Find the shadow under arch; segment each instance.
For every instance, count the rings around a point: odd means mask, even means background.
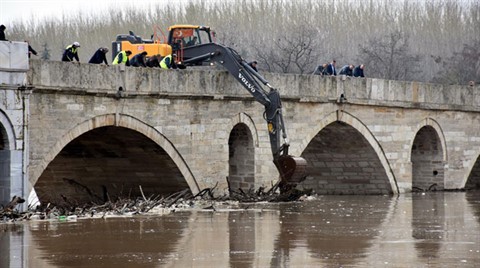
[[[16,177],[12,172],[15,164],[19,165],[23,161],[23,157],[14,164],[15,160],[12,159],[12,151],[16,150],[15,134],[13,126],[11,122],[3,110],[0,110],[0,204],[7,204],[11,200],[12,188],[15,188],[12,184]]]
[[[255,147],[258,147],[258,135],[256,127],[251,117],[244,113],[240,113],[232,118],[231,118],[229,127],[230,131],[228,142],[229,153],[228,158],[228,174],[227,181],[230,194],[235,193],[238,189],[247,190],[255,188]]]
[[[359,134],[358,136],[366,141],[374,153],[380,164],[383,170],[382,171],[387,178],[386,186],[391,189],[383,189],[388,191],[392,194],[398,194],[399,192],[396,180],[388,160],[385,155],[385,153],[379,143],[369,129],[359,119],[344,111],[340,110],[336,110],[323,118],[315,125],[317,127],[302,141],[302,155],[303,157],[310,143],[326,128],[330,125],[335,123],[353,128]],[[308,166],[311,166],[308,157],[304,157],[307,161],[307,175],[308,173]],[[347,193],[357,193],[354,188],[353,191],[347,191]],[[339,175],[347,170],[339,170]],[[335,192],[333,188],[330,192]],[[316,163],[321,165],[323,163]],[[348,171],[348,167],[345,167]]]
[[[442,161],[446,162],[448,158],[446,141],[443,131],[440,125],[437,121],[432,118],[426,118],[419,122],[416,126],[416,127],[413,131],[413,136],[410,140],[410,148],[412,148],[416,136],[420,130],[424,127],[428,126],[433,128],[438,136],[440,143],[442,147]],[[408,161],[412,162],[411,161],[411,152],[410,152]]]
[[[35,185],[42,174],[59,153],[71,142],[82,135],[90,131],[104,127],[120,127],[143,135],[162,148],[165,152],[175,164],[193,194],[199,193],[199,187],[191,171],[183,158],[172,143],[162,134],[153,127],[131,116],[123,114],[106,114],[104,115],[98,116],[79,124],[70,130],[55,144],[44,158],[42,162],[31,174],[32,185]]]
[[[446,141],[442,129],[437,121],[431,118],[426,118],[417,124],[416,128],[411,139],[410,149],[411,148],[408,161],[412,164],[412,188],[423,190],[444,190],[445,164],[447,161],[447,154]]]
[[[12,124],[8,117],[5,114],[3,110],[0,110],[0,136],[1,140],[0,142],[1,146],[0,150],[16,150],[15,135],[13,128],[14,129]]]

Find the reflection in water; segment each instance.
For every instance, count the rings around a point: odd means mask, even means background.
[[[479,222],[480,225],[480,190],[475,190],[473,191],[469,191],[465,193],[466,199],[468,202],[470,208],[472,209],[475,216]]]
[[[23,252],[21,245],[23,244],[24,230],[25,229],[23,224],[15,224],[1,225],[0,223],[0,267],[23,267],[22,262],[24,261]]]
[[[229,237],[229,260],[231,267],[253,267],[254,256],[255,248],[255,215],[251,213],[229,213],[228,221]]]
[[[480,260],[479,195],[460,193],[430,193],[422,195],[403,195],[399,197],[379,196],[322,196],[314,201],[274,204],[255,204],[244,210],[179,212],[159,217],[142,217],[88,220],[80,220],[76,222],[31,222],[0,225],[1,267],[244,267],[456,267],[474,267]]]
[[[189,213],[179,213],[174,216],[155,217],[124,218],[88,220],[83,220],[73,223],[44,222],[33,224],[30,229],[34,249],[41,249],[32,251],[37,258],[45,259],[48,264],[60,267],[97,267],[97,265],[131,267],[136,267],[140,264],[144,267],[155,267],[155,263],[165,263],[176,250],[175,245],[182,235],[182,232],[188,224]]]
[[[275,257],[272,261],[272,267],[287,267],[295,264],[291,256],[291,250],[302,246],[308,248],[309,255],[324,264],[335,267],[348,266],[354,264],[365,255],[371,240],[378,235],[379,228],[388,212],[391,197],[381,196],[322,196],[318,202],[312,203],[282,204],[280,211],[281,219],[281,231],[275,243]]]
[[[437,258],[440,249],[442,237],[444,236],[445,226],[445,196],[443,192],[436,193],[414,193],[412,196],[413,203],[412,224],[412,237],[416,239],[415,246],[420,258]]]

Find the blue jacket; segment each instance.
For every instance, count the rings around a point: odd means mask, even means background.
[[[326,74],[329,75],[335,75],[336,77],[337,73],[336,70],[332,63],[328,64],[328,65],[326,69]]]
[[[106,54],[103,49],[104,48],[99,48],[94,54],[89,61],[89,63],[97,64],[101,64],[103,61],[107,66],[108,64],[106,57]]]
[[[363,69],[360,68],[360,66],[356,66],[353,71],[353,76],[356,77],[364,77],[364,74]]]
[[[340,70],[339,73],[339,75],[353,76],[352,75],[353,70],[349,68],[351,67],[348,65],[343,66]]]

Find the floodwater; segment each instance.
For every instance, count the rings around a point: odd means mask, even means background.
[[[237,267],[480,267],[480,192],[438,192],[422,194],[405,194],[398,196],[320,196],[315,200],[299,202],[274,204],[249,204],[238,210],[221,210],[179,211],[163,216],[136,216],[128,218],[85,219],[74,222],[42,221],[0,225],[0,267]]]

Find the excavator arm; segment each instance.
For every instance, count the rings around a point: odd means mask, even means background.
[[[183,52],[183,56],[184,60],[181,64],[196,64],[207,61],[216,63],[223,66],[259,103],[263,104],[265,108],[264,117],[267,122],[267,124],[273,157],[273,161],[279,172],[281,177],[280,185],[280,192],[286,192],[305,179],[306,160],[300,157],[289,156],[288,152],[289,144],[282,113],[282,108],[280,96],[278,90],[272,87],[267,80],[252,68],[248,64],[235,50],[215,43],[209,43],[187,48]],[[268,92],[264,90],[259,81],[270,90]]]

